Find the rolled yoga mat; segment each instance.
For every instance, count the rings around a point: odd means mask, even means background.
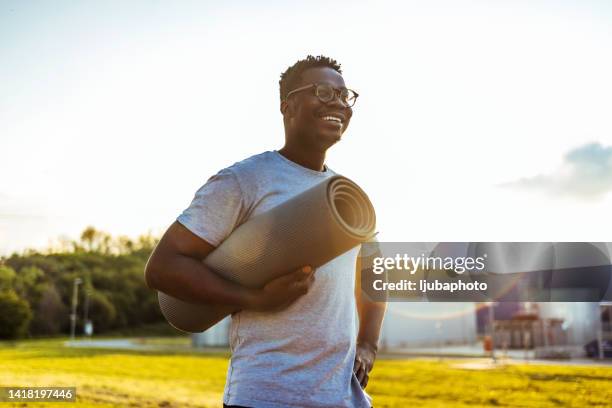
[[[221,276],[247,287],[262,287],[272,279],[306,265],[319,267],[375,235],[375,212],[366,194],[352,181],[342,176],[333,176],[262,214],[255,216],[234,230],[229,237],[204,259],[205,265]],[[159,292],[158,297],[162,313],[170,324],[181,331],[201,333],[231,313],[233,309],[226,306],[191,304]]]

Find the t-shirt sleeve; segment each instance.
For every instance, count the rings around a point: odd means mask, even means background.
[[[209,179],[196,193],[189,207],[180,214],[177,221],[199,237],[216,247],[220,245],[242,221],[245,207],[243,194],[235,174],[230,169],[224,169]]]

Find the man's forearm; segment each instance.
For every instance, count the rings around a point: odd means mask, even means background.
[[[358,296],[359,327],[359,331],[357,340],[358,344],[367,344],[371,346],[376,350],[378,346],[378,342],[383,321],[386,309],[386,303],[382,302],[373,302],[363,298],[363,296]]]
[[[148,283],[152,288],[187,302],[199,304],[211,304],[231,306],[237,310],[248,308],[256,296],[256,290],[247,288],[222,278],[207,267],[199,260],[191,257],[178,254],[168,255],[154,254],[147,266]]]

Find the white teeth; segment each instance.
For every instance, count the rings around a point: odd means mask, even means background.
[[[331,121],[335,121],[339,123],[342,123],[342,120],[336,117],[330,116],[324,116],[323,119],[326,120]]]

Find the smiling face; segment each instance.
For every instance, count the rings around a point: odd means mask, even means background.
[[[315,94],[315,89],[313,87],[290,95],[287,101],[282,102],[281,109],[283,113],[287,139],[288,143],[299,145],[299,147],[320,152],[324,152],[335,143],[339,141],[342,135],[347,128],[352,114],[352,109],[343,105],[337,97],[327,103],[322,103]],[[314,83],[330,85],[335,88],[344,88],[345,84],[341,75],[334,69],[327,67],[318,67],[305,70],[301,76],[301,83],[296,88]]]

